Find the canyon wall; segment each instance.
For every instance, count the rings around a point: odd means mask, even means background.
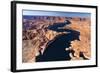
[[[65,23],[66,19],[67,20],[71,22],[70,25],[65,26],[62,28],[59,29],[66,29],[75,30],[80,32],[79,40],[77,40],[71,41],[71,43],[69,49],[70,50],[74,51],[74,54],[70,53],[70,56],[72,60],[77,60],[81,59],[80,56],[81,53],[86,59],[90,59],[91,57],[91,49],[90,40],[91,42],[90,34],[91,36],[90,31],[91,33],[90,28],[90,19],[88,18],[71,17],[62,17],[46,16],[34,16],[30,18],[24,18],[23,21],[23,30],[22,43],[23,41],[22,48],[22,62],[27,63],[36,62],[36,56],[37,56],[44,53],[45,50],[49,41],[53,40],[58,36],[63,34],[67,34],[69,33],[62,32],[58,32],[51,30],[47,29],[48,26],[53,25],[56,23]]]

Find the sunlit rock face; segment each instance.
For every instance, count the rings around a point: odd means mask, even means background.
[[[70,25],[66,25],[62,27],[58,27],[57,29],[64,29],[68,30],[66,29],[74,30],[80,32],[79,40],[74,40],[70,42],[70,46],[68,50],[74,51],[74,53],[70,52],[70,54],[69,54],[71,58],[71,60],[75,60],[84,59],[80,57],[80,52],[86,59],[90,59],[91,57],[91,49],[90,40],[91,42],[90,34],[91,36],[90,31],[91,33],[90,28],[90,19],[88,18],[83,18],[75,17],[77,18],[67,17],[62,17],[46,16],[33,16],[30,20],[29,18],[23,19],[23,28],[22,45],[22,62],[25,63],[31,63],[36,62],[36,57],[40,55],[43,55],[45,50],[46,50],[46,48],[49,44],[47,43],[51,43],[50,42],[55,40],[59,35],[67,34],[70,32],[59,32],[52,30],[48,29],[48,27],[52,25],[56,25],[56,23],[63,23],[67,24],[66,20],[70,21],[67,23]],[[66,51],[66,48],[65,49]]]
[[[44,51],[47,46],[48,42],[55,39],[55,37],[57,37],[59,35],[66,34],[66,32],[58,32],[47,29],[47,28],[49,25],[53,25],[55,23],[65,22],[63,21],[65,20],[64,17],[48,17],[50,16],[46,17],[45,16],[43,17],[34,17],[31,19],[24,19],[23,22],[23,37],[22,41],[23,39],[23,43],[22,46],[23,44],[22,55],[23,59],[21,60],[25,63],[30,62],[35,62],[36,60],[36,56],[37,56],[41,53],[42,55]]]
[[[35,61],[35,57],[39,55],[40,54],[39,51],[43,54],[44,51],[47,46],[47,43],[50,41],[55,39],[55,37],[59,36],[57,35],[68,34],[65,32],[58,32],[50,30],[45,31],[47,32],[42,32],[42,30],[39,34],[38,32],[34,33],[34,31],[29,30],[31,31],[26,32],[26,37],[28,37],[27,40],[23,40],[23,62],[34,62]],[[44,34],[41,34],[42,33]]]
[[[71,44],[70,49],[74,51],[74,55],[70,57],[72,57],[72,59],[81,59],[80,56],[80,52],[86,59],[90,59],[91,57],[91,49],[90,45],[91,47],[90,41],[91,43],[91,39],[90,35],[91,37],[90,31],[91,33],[91,29],[90,26],[91,28],[90,23],[91,25],[90,20],[89,18],[85,19],[85,18],[80,20],[76,19],[70,21],[73,23],[64,29],[72,29],[80,32],[79,40],[75,40],[71,42]],[[77,21],[76,22],[76,20],[77,20]]]

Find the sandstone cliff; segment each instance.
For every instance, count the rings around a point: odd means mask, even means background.
[[[77,18],[65,17],[56,17],[50,16],[52,17],[47,16],[49,17],[43,16],[37,16],[39,17],[34,17],[31,19],[24,19],[23,22],[23,30],[22,43],[23,41],[22,46],[22,62],[27,63],[35,62],[36,60],[36,56],[40,55],[38,54],[43,54],[45,50],[48,45],[48,42],[55,39],[58,36],[64,34],[69,34],[65,32],[58,32],[51,30],[47,29],[48,26],[53,25],[55,24],[53,23],[64,23],[66,19],[67,21],[68,19],[71,23],[71,24],[57,29],[68,29],[75,30],[80,32],[79,40],[77,40],[71,41],[71,43],[69,49],[69,50],[73,50],[74,52],[74,54],[70,53],[70,56],[72,60],[74,59],[78,60],[81,59],[80,54],[80,53],[84,55],[83,56],[87,59],[90,59],[91,57],[91,49],[90,45],[91,39],[90,34],[91,36],[90,31],[91,33],[90,28],[90,19],[88,18],[79,18],[75,17]]]

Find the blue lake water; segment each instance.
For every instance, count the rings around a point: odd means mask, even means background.
[[[70,20],[69,22],[59,23],[55,23],[54,25],[50,25],[48,28],[48,29],[59,32],[69,32],[71,33],[61,35],[57,37],[56,38],[51,44],[50,42],[52,41],[48,42],[48,46],[47,46],[45,51],[44,51],[43,55],[40,55],[36,57],[36,61],[39,62],[44,62],[47,61],[45,62],[50,61],[61,61],[70,60],[71,59],[69,55],[70,52],[72,52],[68,50],[67,52],[65,49],[66,47],[67,49],[70,45],[70,42],[76,39],[79,40],[79,38],[80,32],[74,30],[68,29],[67,30],[63,29],[57,29],[60,27],[64,27],[66,25],[70,25]],[[23,16],[24,19],[33,19],[33,16]],[[24,29],[29,27],[31,26],[26,25],[28,26],[23,26]]]
[[[42,62],[47,61],[45,62],[50,61],[59,61],[70,60],[71,59],[69,55],[70,51],[69,50],[67,51],[64,49],[67,48],[70,46],[70,42],[76,39],[79,40],[79,35],[81,34],[77,31],[68,29],[66,30],[62,29],[58,29],[58,27],[62,27],[66,25],[70,25],[69,24],[63,23],[56,23],[56,24],[49,26],[48,29],[53,30],[59,32],[70,32],[70,33],[58,36],[52,43],[50,43],[44,52],[44,54],[43,55],[39,55],[36,59],[37,62]]]

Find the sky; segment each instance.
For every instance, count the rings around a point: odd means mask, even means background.
[[[29,10],[23,10],[23,15],[34,16],[60,16],[73,17],[79,17],[83,18],[86,17],[90,17],[92,15],[90,13],[86,13],[72,12],[64,12],[50,11],[43,11]]]

